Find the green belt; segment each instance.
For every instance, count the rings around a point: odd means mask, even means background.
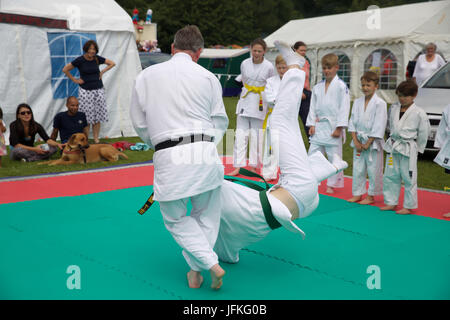
[[[247,170],[241,167],[238,173],[244,176],[261,178],[265,182],[265,187],[261,187],[261,186],[253,182],[226,177],[224,179],[233,182],[237,182],[255,190],[259,191],[259,196],[264,215],[267,223],[271,229],[278,229],[282,225],[277,221],[273,215],[271,206],[266,193],[270,188],[269,184],[265,180],[263,177],[251,171]],[[154,202],[153,197],[154,194],[152,193],[142,208],[137,212],[142,215],[151,207]]]

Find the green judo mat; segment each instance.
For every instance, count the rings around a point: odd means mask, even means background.
[[[151,192],[151,187],[140,187],[72,197],[56,198],[0,205],[0,299],[7,299],[200,299],[229,300],[250,299],[290,300],[305,299],[450,299],[450,222],[413,215],[403,216],[390,212],[382,212],[376,207],[364,206],[321,195],[318,209],[308,218],[295,221],[306,233],[306,240],[281,228],[270,233],[265,239],[242,250],[238,264],[221,264],[226,271],[222,288],[218,291],[211,291],[208,271],[203,274],[205,280],[201,289],[188,289],[186,275],[189,269],[182,256],[180,249],[164,226],[157,202],[143,217],[137,213]]]

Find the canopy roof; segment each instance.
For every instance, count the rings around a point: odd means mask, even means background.
[[[248,52],[249,52],[249,48],[239,49],[209,49],[207,48],[202,51],[200,58],[231,58],[239,56]]]
[[[432,41],[439,38],[439,36],[447,38],[450,30],[450,0],[436,1],[382,8],[377,12],[370,7],[364,11],[295,20],[290,21],[270,35],[265,40],[269,48],[274,47],[274,40],[282,40],[292,45],[299,40],[305,42],[308,46],[327,47],[349,45],[356,41],[373,42],[396,41],[407,38],[412,38],[425,35]],[[379,25],[369,25],[371,21],[375,21],[378,16]]]

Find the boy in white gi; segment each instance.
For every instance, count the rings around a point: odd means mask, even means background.
[[[450,174],[450,105],[447,105],[444,110],[442,116],[436,135],[434,145],[435,148],[439,148],[440,150],[436,157],[435,156],[434,162],[435,162],[444,168],[446,174]],[[446,213],[443,217],[450,218],[450,213]]]
[[[262,175],[266,180],[273,180],[277,178],[278,172],[278,151],[274,150],[275,144],[271,144],[270,137],[270,127],[267,122],[275,105],[276,99],[280,86],[281,80],[284,74],[288,70],[286,63],[281,55],[278,55],[275,60],[275,66],[278,74],[268,79],[263,94],[263,98],[264,102],[267,106],[268,110],[267,116],[263,124],[264,134],[263,162]]]
[[[249,165],[255,173],[257,167],[259,167],[262,161],[262,133],[263,123],[267,113],[267,106],[263,104],[262,93],[264,91],[267,79],[275,75],[274,66],[268,61],[264,57],[267,47],[265,41],[261,39],[256,39],[251,44],[251,53],[252,57],[245,60],[241,63],[241,76],[244,87],[243,88],[236,109],[237,118],[236,123],[236,132],[233,156],[233,164],[235,168],[229,175],[233,176],[238,174],[239,168],[246,166],[246,159],[248,140],[250,135],[249,161]]]
[[[262,239],[273,229],[283,226],[290,231],[304,236],[303,232],[292,220],[307,217],[315,210],[319,201],[317,182],[347,167],[347,163],[336,156],[334,165],[328,162],[322,154],[318,152],[308,157],[303,141],[298,121],[298,116],[305,74],[300,68],[304,63],[304,59],[292,50],[289,45],[275,41],[275,44],[289,66],[289,70],[283,76],[274,109],[269,120],[272,134],[278,134],[287,139],[280,139],[279,145],[280,155],[279,159],[281,175],[279,184],[266,191],[260,192],[225,180],[221,190],[222,206],[221,226],[215,249],[221,261],[235,263],[239,261],[239,251],[243,248]]]
[[[405,187],[403,208],[397,211],[396,214],[410,214],[412,209],[417,208],[417,158],[418,152],[423,153],[426,145],[430,128],[430,124],[426,113],[420,108],[414,104],[414,100],[417,94],[418,88],[416,83],[412,80],[401,82],[395,91],[399,99],[399,103],[392,105],[389,114],[388,123],[390,135],[385,144],[384,149],[387,153],[386,163],[384,172],[383,183],[383,191],[385,206],[379,209],[384,210],[395,210],[398,203],[402,180]]]
[[[366,205],[374,202],[374,196],[382,193],[383,165],[383,153],[384,137],[387,120],[387,107],[386,102],[377,96],[376,91],[378,89],[379,77],[375,72],[369,71],[364,73],[361,79],[361,85],[364,96],[359,98],[354,101],[351,115],[348,130],[352,135],[352,140],[351,145],[354,149],[353,156],[353,174],[352,191],[353,197],[347,200],[350,202],[358,202]],[[361,201],[362,197],[366,192],[366,174],[369,178],[369,187],[367,197]]]
[[[323,72],[325,79],[313,87],[310,109],[307,120],[306,126],[310,127],[309,131],[310,137],[310,145],[308,153],[312,154],[318,151],[326,153],[329,160],[333,161],[332,157],[335,153],[342,159],[342,146],[345,141],[345,128],[347,127],[350,108],[350,100],[348,88],[344,82],[336,75],[339,68],[338,61],[338,57],[334,54],[327,54],[321,60]],[[342,171],[327,180],[327,193],[334,193],[334,188],[344,188],[344,176]]]
[[[218,155],[216,145],[221,140],[228,125],[228,118],[223,104],[221,84],[213,74],[197,64],[204,44],[200,30],[195,26],[186,26],[176,33],[172,47],[173,56],[169,61],[152,66],[142,71],[137,77],[133,94],[130,113],[135,130],[144,141],[155,149],[154,158],[154,199],[159,201],[164,224],[175,240],[183,249],[182,253],[191,270],[187,275],[189,287],[196,288],[201,286],[203,280],[201,270],[210,270],[213,289],[220,289],[225,271],[218,265],[218,257],[213,250],[220,224],[220,188],[223,182],[224,171],[222,163]],[[187,217],[187,205],[190,199],[192,206],[191,214]]]

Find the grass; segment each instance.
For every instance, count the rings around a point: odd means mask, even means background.
[[[2,157],[2,166],[0,169],[0,177],[7,177],[26,176],[56,172],[75,171],[97,168],[107,167],[113,165],[146,162],[152,160],[153,151],[136,151],[126,150],[125,152],[129,158],[128,160],[122,159],[117,162],[112,164],[107,162],[96,163],[83,165],[57,166],[37,165],[37,163],[25,163],[18,161],[11,161],[8,156]],[[423,155],[419,155],[418,164],[418,186],[422,188],[426,188],[444,191],[446,187],[450,189],[450,175],[444,173],[444,169],[432,161],[437,154],[432,152],[428,152]],[[238,99],[237,97],[225,97],[224,102],[229,119],[229,129],[235,129],[236,125],[236,116],[235,112]],[[349,167],[344,171],[345,175],[352,176],[352,157],[353,151],[350,145],[351,137],[347,132],[347,141],[344,146],[343,151],[343,158],[349,163]],[[225,155],[232,155],[233,151],[233,135],[225,135],[218,147],[219,153]],[[101,139],[105,143],[112,143],[125,140],[133,143],[142,142],[140,138],[136,137],[122,137],[111,139]],[[302,123],[299,121],[306,148],[310,147],[309,146]],[[51,159],[56,159],[60,157],[59,154],[54,154]]]

